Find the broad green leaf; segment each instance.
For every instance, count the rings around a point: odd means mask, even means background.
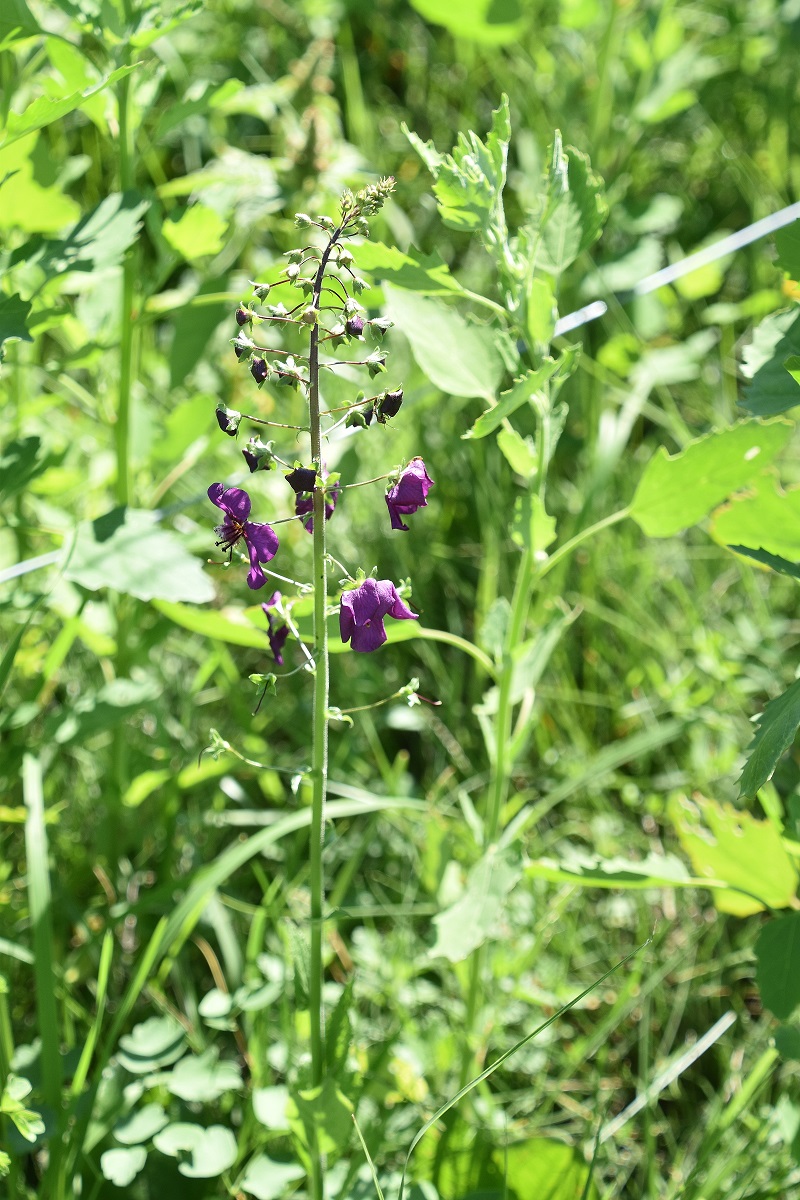
[[[504,374],[504,363],[497,347],[494,331],[489,327],[469,323],[456,311],[433,299],[421,297],[413,293],[387,284],[385,288],[388,315],[407,338],[414,358],[433,384],[447,395],[488,398],[494,394]]]
[[[162,1129],[168,1124],[168,1118],[160,1103],[151,1103],[135,1110],[115,1126],[113,1132],[117,1141],[127,1146],[136,1145],[149,1141]]]
[[[742,375],[751,381],[744,390],[743,407],[757,416],[769,416],[787,411],[800,403],[800,394],[795,381],[783,366],[788,358],[800,355],[800,310],[796,304],[792,308],[767,316],[755,329],[751,343],[743,350]]]
[[[36,239],[25,244],[12,254],[12,263],[22,262],[39,266],[49,278],[71,271],[89,273],[104,270],[120,264],[126,250],[136,241],[141,227],[141,218],[151,202],[132,192],[110,194],[89,213],[80,219],[63,239]]]
[[[160,683],[151,677],[133,679],[118,677],[105,684],[95,693],[87,687],[70,705],[48,715],[46,728],[49,736],[60,746],[76,741],[82,742],[100,732],[105,732],[118,726],[144,705],[150,706],[161,697],[162,689]]]
[[[714,903],[720,911],[742,916],[761,911],[765,908],[781,908],[792,904],[797,888],[797,873],[777,830],[771,822],[757,820],[751,814],[697,795],[693,801],[683,798],[670,804],[669,814],[683,848],[689,857],[698,878],[704,877],[731,884],[731,890],[714,890]]]
[[[504,427],[499,430],[497,436],[497,444],[513,471],[529,482],[538,474],[538,456],[533,438],[529,436],[523,437],[515,429]]]
[[[551,380],[556,383],[563,382],[574,370],[577,354],[577,347],[567,347],[557,359],[546,358],[540,367],[527,373],[515,382],[510,390],[501,394],[496,404],[478,417],[470,430],[462,436],[466,438],[482,438],[495,430],[521,406],[538,394],[544,391]]]
[[[266,622],[262,631],[257,629],[248,621],[244,610],[228,608],[220,612],[200,609],[165,600],[153,600],[153,607],[179,626],[213,640],[262,650],[266,650]],[[259,607],[248,611],[263,618],[263,613]]]
[[[14,495],[24,490],[32,480],[43,473],[51,463],[51,459],[43,453],[39,436],[32,435],[9,442],[0,451],[0,500],[5,502]]]
[[[667,887],[710,886],[703,879],[690,876],[682,862],[674,856],[651,854],[641,860],[630,860],[622,856],[604,859],[579,847],[561,844],[558,859],[545,858],[529,863],[524,872],[529,876],[559,883],[566,883],[584,887],[635,889]]]
[[[31,308],[31,303],[23,300],[17,293],[10,296],[0,295],[0,363],[5,355],[5,342],[21,340],[30,342],[33,340],[29,332],[27,324]],[[0,204],[2,201],[2,194],[0,190]]]
[[[253,1112],[258,1122],[267,1129],[274,1132],[281,1132],[288,1131],[289,1125],[287,1114],[287,1107],[289,1099],[288,1088],[283,1085],[275,1085],[267,1087],[254,1089],[252,1093]]]
[[[493,112],[492,126],[485,143],[472,131],[460,132],[452,154],[439,154],[431,143],[425,143],[403,125],[404,132],[434,177],[434,190],[442,222],[447,226],[462,231],[481,231],[486,235],[496,223],[501,210],[501,198],[506,176],[508,146],[510,138],[510,118],[508,97],[503,95],[499,108]]]
[[[169,356],[170,388],[175,389],[183,385],[186,378],[207,353],[212,334],[223,321],[231,322],[231,305],[226,301],[195,305],[183,304],[174,321],[174,334]],[[194,299],[224,293],[227,287],[227,278],[221,277],[205,280]]]
[[[783,694],[769,702],[757,720],[758,729],[748,749],[748,758],[740,780],[741,795],[754,796],[772,776],[780,759],[793,743],[800,721],[800,680],[796,680]]]
[[[105,1151],[100,1158],[100,1166],[104,1178],[120,1188],[128,1187],[145,1166],[148,1152],[143,1147],[137,1146],[129,1148],[116,1148]]]
[[[800,1060],[800,1029],[794,1026],[782,1026],[775,1031],[774,1042],[783,1060]]]
[[[413,291],[420,295],[464,295],[464,289],[450,272],[448,267],[436,250],[432,255],[425,255],[412,248],[405,253],[394,247],[389,247],[379,242],[366,241],[358,249],[358,269],[367,272],[380,281],[386,281],[398,287]]]
[[[156,599],[185,600],[201,603],[211,600],[214,595],[213,581],[203,570],[201,562],[186,550],[176,535],[158,525],[155,514],[145,510],[117,508],[92,522],[85,522],[78,526],[77,537],[64,573],[66,578],[92,591],[107,587],[146,601]]]
[[[792,280],[800,280],[800,219],[775,232],[775,242],[777,250],[777,266],[786,272]]]
[[[527,492],[516,498],[511,530],[511,538],[520,549],[530,548],[538,562],[544,556],[544,552],[556,538],[556,520],[547,513],[543,502],[538,494]]]
[[[3,149],[27,134],[44,127],[82,106],[86,100],[110,86],[135,70],[138,64],[120,67],[88,88],[54,100],[43,95],[34,101],[21,113],[9,112],[4,132],[0,134],[0,149]]]
[[[496,1149],[492,1155],[496,1164],[503,1172],[505,1183],[518,1200],[598,1200],[598,1192],[593,1182],[588,1183],[589,1166],[579,1151],[563,1142],[545,1138],[533,1138],[527,1141]]]
[[[187,1048],[185,1030],[174,1018],[167,1016],[150,1018],[134,1027],[131,1033],[121,1037],[117,1057],[124,1068],[134,1074],[148,1074],[152,1071],[172,1064],[183,1055]]]
[[[177,219],[169,218],[162,224],[162,234],[169,245],[188,262],[205,257],[216,255],[224,247],[227,222],[220,217],[216,211],[200,203],[196,203],[184,211]]]
[[[164,13],[165,6],[155,4],[149,7],[143,7],[138,18],[136,31],[130,37],[130,45],[137,49],[144,49],[168,34],[201,11],[203,7],[203,0],[180,0],[172,9],[169,17],[159,22]]]
[[[181,1159],[178,1169],[180,1173],[189,1178],[215,1178],[229,1169],[237,1159],[237,1149],[235,1137],[230,1130],[220,1125],[205,1127],[189,1123],[175,1123],[166,1127],[155,1136],[154,1145],[162,1154]]]
[[[292,1184],[296,1183],[305,1177],[306,1171],[299,1163],[275,1161],[264,1154],[259,1154],[249,1161],[243,1177],[238,1184],[239,1189],[257,1200],[279,1200],[290,1193]]]
[[[756,974],[756,979],[764,1005],[779,1019],[788,1020],[800,1002],[800,913],[794,912],[774,919],[763,926],[756,941],[755,950],[758,964]]]
[[[726,430],[710,433],[691,442],[683,451],[671,456],[661,447],[647,465],[631,502],[631,515],[649,537],[669,537],[701,520],[734,491],[742,487],[769,465],[788,443],[793,433],[793,425],[780,420],[765,423],[753,420],[740,423]]]
[[[291,1093],[286,1110],[290,1128],[307,1149],[316,1140],[320,1153],[329,1155],[332,1159],[340,1157],[347,1149],[353,1130],[352,1114],[353,1106],[338,1088],[334,1079],[329,1076],[322,1085],[312,1089]]]
[[[12,34],[19,38],[38,36],[42,31],[24,0],[4,0],[0,10],[0,40],[5,40]]]
[[[791,355],[784,361],[784,367],[795,381],[796,383],[800,384],[800,355]]]
[[[741,545],[731,544],[727,548],[733,552],[750,558],[778,572],[800,580],[800,562],[791,562],[784,558],[769,553],[763,550]]]
[[[497,847],[491,847],[470,872],[462,896],[452,905],[432,918],[436,929],[436,942],[429,952],[431,957],[443,957],[452,962],[461,962],[491,936],[503,911],[505,898],[521,877],[523,870],[514,851],[499,852]]]
[[[76,201],[67,195],[57,183],[46,184],[39,181],[37,169],[33,158],[39,135],[33,133],[24,139],[0,149],[0,229],[19,230],[29,233],[55,233],[76,220],[80,214],[80,207]]]
[[[710,534],[719,542],[726,545],[738,545],[764,551],[792,562],[800,560],[800,487],[783,492],[770,476],[754,481],[746,494],[733,497],[728,503],[713,514]]]
[[[229,1060],[218,1062],[219,1050],[212,1045],[201,1055],[184,1057],[174,1068],[167,1081],[167,1087],[170,1093],[188,1102],[212,1102],[227,1092],[238,1089],[241,1085],[241,1074],[237,1065]]]
[[[452,0],[411,0],[411,4],[427,21],[445,27],[454,37],[489,45],[505,45],[517,41],[525,29],[525,8],[521,0],[461,0],[455,5]]]

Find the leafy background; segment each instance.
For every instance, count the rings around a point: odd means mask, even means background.
[[[795,65],[800,16],[792,3],[662,3],[308,0],[197,4],[11,0],[0,13],[3,426],[0,472],[2,862],[0,866],[0,1106],[12,1197],[67,1195],[79,1176],[86,1195],[283,1197],[303,1189],[311,1125],[330,1153],[332,1197],[374,1194],[349,1114],[352,1106],[389,1195],[415,1132],[460,1085],[468,969],[453,934],[469,930],[493,979],[475,1014],[473,1051],[482,1064],[503,1053],[652,935],[647,949],[528,1044],[424,1138],[411,1161],[417,1196],[460,1200],[476,1192],[532,1198],[788,1196],[798,1184],[797,849],[800,833],[797,761],[788,751],[800,716],[795,674],[796,440],[792,441],[798,237],[790,229],[648,295],[630,296],[645,275],[791,202],[798,190]],[[530,743],[516,763],[507,819],[540,802],[543,815],[486,885],[480,818],[487,775],[487,674],[457,644],[413,637],[371,656],[335,655],[332,700],[342,707],[373,703],[414,677],[441,708],[383,706],[332,732],[332,824],[325,852],[335,919],[327,951],[331,1085],[322,1096],[304,1095],[308,806],[299,774],[307,761],[311,697],[298,676],[252,715],[265,647],[241,579],[204,566],[212,547],[207,484],[231,476],[236,453],[216,428],[215,403],[282,420],[284,391],[256,391],[230,350],[233,308],[295,243],[294,211],[333,211],[339,190],[391,172],[399,186],[358,261],[374,283],[369,306],[393,316],[391,371],[407,395],[400,418],[336,448],[336,470],[366,479],[420,452],[437,484],[408,536],[390,534],[379,491],[354,489],[330,525],[337,558],[412,584],[425,623],[494,653],[519,554],[510,529],[535,425],[526,406],[516,412],[518,439],[475,424],[507,374],[502,341],[480,324],[505,297],[480,239],[440,218],[442,192],[402,128],[447,153],[461,130],[484,136],[505,92],[513,125],[504,208],[512,232],[542,203],[541,175],[556,128],[604,180],[608,215],[598,244],[584,211],[574,257],[531,302],[527,335],[547,343],[551,292],[562,315],[599,296],[610,310],[575,336],[583,350],[560,395],[569,410],[546,492],[559,543],[633,502],[632,514],[559,561],[536,600],[535,621],[558,630],[532,697]],[[741,417],[774,417],[775,466],[713,480]],[[297,579],[308,573],[308,537],[289,525],[282,547]],[[286,508],[283,480],[259,477],[260,504]],[[735,1018],[696,1060],[692,1048],[730,1012]],[[739,787],[754,714],[763,733]],[[200,756],[215,731],[235,752]],[[621,1115],[622,1125],[594,1147],[599,1123]],[[66,1110],[70,1131],[40,1151]]]

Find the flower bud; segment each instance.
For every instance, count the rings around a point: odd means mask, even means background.
[[[376,351],[364,360],[365,364],[368,368],[371,377],[374,377],[386,370],[386,354],[380,354]]]
[[[243,415],[238,411],[227,408],[223,403],[218,403],[216,410],[216,418],[222,432],[230,436],[236,436]]]
[[[300,322],[306,325],[313,326],[317,324],[318,318],[318,314],[317,309],[313,306],[308,307],[310,308],[305,309],[299,318]]]
[[[310,216],[304,213],[297,213],[295,216],[295,225],[299,228],[307,228],[312,226],[314,222]]]
[[[274,465],[274,456],[272,452],[272,442],[264,444],[258,435],[251,437],[242,452],[248,467],[251,473],[261,470],[271,470]]]
[[[257,300],[262,301],[267,297],[272,286],[268,283],[259,283],[254,281],[250,281],[253,287],[255,296]]]
[[[295,281],[298,277],[300,273],[300,268],[299,264],[295,262],[288,263],[286,270],[286,276],[291,281]]]
[[[377,338],[382,339],[384,335],[394,324],[389,318],[376,318],[371,320],[367,323],[370,330]]]
[[[368,421],[363,412],[358,409],[353,409],[347,416],[345,420],[345,427],[348,428],[352,427],[363,428],[367,427]],[[370,409],[370,420],[372,414]]]
[[[241,305],[236,309],[235,316],[236,321],[239,326],[243,326],[252,321],[252,313],[242,305]]]
[[[354,337],[362,337],[366,322],[360,315],[355,314],[347,320],[345,328],[348,335]]]
[[[317,480],[317,472],[315,468],[311,467],[308,468],[300,467],[285,475],[285,478],[296,494],[312,491],[315,488]]]
[[[327,232],[333,232],[336,226],[334,221],[329,216],[320,216],[318,219],[318,224],[322,226]]]
[[[399,389],[392,392],[387,392],[378,398],[377,410],[376,414],[378,422],[385,424],[387,418],[393,417],[398,413],[403,401],[403,390]]]
[[[337,260],[340,266],[348,266],[353,263],[354,259],[352,252],[347,248],[341,245],[338,250],[338,255]]]
[[[296,248],[285,253],[285,256],[290,264],[297,264],[303,259],[303,253],[302,249]]]
[[[355,293],[360,294],[365,291],[370,290],[370,285],[362,278],[354,275],[352,278],[352,286]]]
[[[265,382],[269,375],[269,367],[266,361],[262,357],[254,356],[251,362],[250,368],[251,374],[256,382],[260,386]]]

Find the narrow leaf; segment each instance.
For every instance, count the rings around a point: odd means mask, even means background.
[[[740,780],[741,795],[754,796],[772,776],[780,759],[793,743],[800,721],[800,680],[796,680],[783,694],[768,703],[757,721],[758,728],[748,750],[748,758]]]

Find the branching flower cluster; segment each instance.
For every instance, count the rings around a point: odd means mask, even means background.
[[[385,424],[397,416],[403,403],[402,385],[370,395],[362,392],[343,408],[323,408],[319,377],[342,367],[363,366],[374,379],[386,372],[387,355],[380,344],[392,323],[384,317],[370,317],[358,298],[370,287],[355,271],[354,254],[346,242],[354,235],[368,236],[368,217],[379,211],[393,190],[394,180],[387,177],[355,194],[347,189],[342,196],[338,224],[331,217],[297,214],[298,228],[316,232],[313,241],[287,252],[285,270],[274,283],[253,283],[253,300],[236,308],[237,335],[232,339],[233,350],[260,389],[266,384],[301,393],[307,404],[308,424],[268,420],[219,405],[216,414],[221,432],[236,438],[242,422],[308,435],[308,459],[285,461],[275,450],[275,442],[253,434],[241,452],[251,474],[281,467],[294,497],[294,515],[315,538],[315,557],[327,564],[324,529],[347,488],[385,481],[385,498],[392,530],[409,531],[404,519],[426,505],[432,481],[420,456],[384,476],[361,482],[343,483],[338,474],[328,472],[322,457],[322,440],[341,427],[355,430]],[[361,571],[344,581],[339,606],[341,638],[359,653],[375,650],[386,641],[384,618],[417,619],[391,581],[371,579]],[[279,551],[279,538],[271,524],[250,522],[251,499],[245,490],[213,483],[207,496],[225,515],[217,529],[217,545],[227,552],[231,563],[234,549],[244,549],[249,560],[248,587],[259,590],[266,582],[265,567]],[[268,620],[268,639],[276,665],[282,665],[284,643],[294,630],[289,607],[277,591],[262,607]],[[343,348],[358,352],[363,345],[361,357],[337,357]],[[324,526],[316,537],[315,518]],[[319,572],[315,572],[314,588],[320,587]],[[283,301],[274,302],[280,288]]]

